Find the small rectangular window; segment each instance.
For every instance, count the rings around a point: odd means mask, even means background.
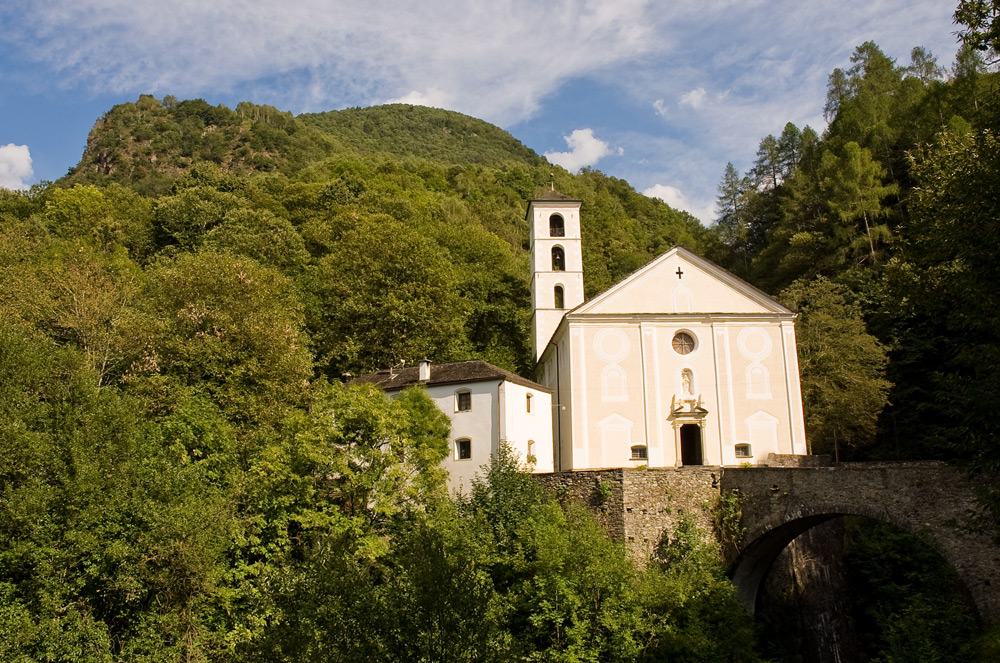
[[[647,450],[646,446],[642,445],[639,445],[631,447],[631,460],[643,460],[647,459]]]
[[[467,391],[457,392],[456,398],[457,400],[456,407],[457,411],[461,412],[470,411],[471,409],[471,392]]]
[[[471,441],[468,439],[460,439],[456,441],[456,458],[459,460],[471,459],[472,456],[471,451]]]
[[[532,395],[527,393],[526,398],[526,412],[531,414],[532,410]]]
[[[738,458],[748,458],[752,457],[751,445],[747,444],[737,444],[735,447],[735,456]]]

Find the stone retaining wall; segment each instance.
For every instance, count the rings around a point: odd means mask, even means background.
[[[713,508],[718,498],[722,468],[701,466],[676,468],[585,470],[535,476],[546,491],[560,499],[572,499],[588,505],[612,537],[625,543],[638,560],[648,559],[665,533],[671,533],[683,517],[691,518],[708,539],[713,536]]]

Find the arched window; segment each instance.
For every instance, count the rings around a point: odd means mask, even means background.
[[[565,256],[564,251],[561,247],[557,246],[553,248],[551,253],[552,257],[552,271],[565,271]]]
[[[751,444],[736,444],[735,447],[735,456],[738,458],[748,458],[752,457]]]
[[[550,227],[550,237],[563,237],[565,234],[564,218],[558,214],[552,214],[549,219]]]
[[[643,445],[637,445],[631,447],[631,460],[646,460],[648,456],[647,455],[647,447]]]
[[[536,454],[536,444],[534,440],[528,440],[528,449],[526,461],[530,464],[535,463],[537,459]]]
[[[455,441],[455,460],[468,460],[472,458],[471,447],[471,440],[464,438]]]
[[[532,394],[528,393],[530,394],[526,394],[526,412],[531,414],[532,410]]]
[[[554,308],[559,309],[564,309],[564,290],[562,286],[558,285],[554,287]]]

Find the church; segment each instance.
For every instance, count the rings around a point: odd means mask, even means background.
[[[392,396],[411,386],[422,386],[451,421],[451,450],[444,462],[451,490],[467,490],[480,467],[505,443],[537,473],[603,468],[757,464],[772,454],[807,454],[795,336],[794,313],[758,289],[682,247],[673,248],[591,300],[585,301],[580,214],[582,203],[553,190],[527,203],[531,259],[532,347],[536,364],[534,382],[479,360],[398,368],[365,375],[355,381],[378,385]]]
[[[584,300],[580,203],[553,190],[529,202],[526,214],[530,229],[533,352],[536,360],[536,381],[553,392],[554,471],[618,467],[754,464],[775,454],[807,453],[794,328],[794,313],[761,291],[685,248],[675,247],[589,301]]]

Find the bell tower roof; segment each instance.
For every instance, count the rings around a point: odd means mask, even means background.
[[[572,198],[552,188],[537,196],[529,200],[525,215],[526,220],[530,215],[534,206],[540,207],[551,206],[560,207],[566,205],[579,207],[583,201]]]
[[[545,192],[541,195],[534,197],[530,202],[583,202],[572,198],[560,192],[553,189]]]

